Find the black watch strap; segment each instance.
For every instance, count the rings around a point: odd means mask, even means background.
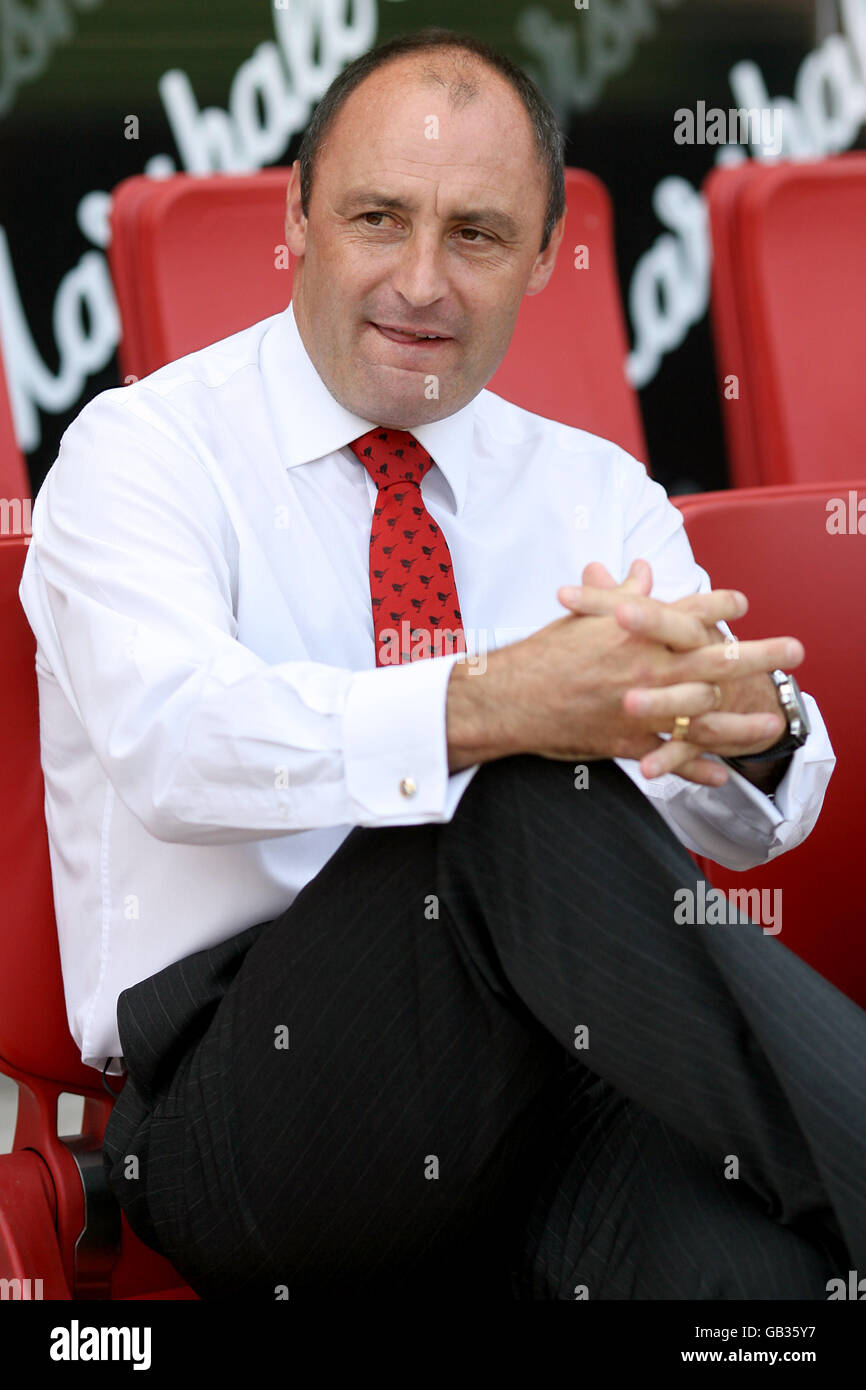
[[[783,759],[793,758],[798,746],[791,738],[785,738],[781,744],[775,744],[762,753],[748,753],[742,758],[722,758],[723,762],[734,769],[735,773],[744,773],[763,765],[772,766],[776,763],[783,762]]]
[[[775,745],[757,754],[746,755],[736,758],[727,758],[723,760],[737,770],[739,763],[749,767],[765,763],[772,763],[791,756],[801,744],[786,732],[782,739]]]

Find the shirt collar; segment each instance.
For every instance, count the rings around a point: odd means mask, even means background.
[[[274,318],[262,344],[262,364],[268,398],[277,425],[280,448],[287,468],[292,468],[333,453],[382,422],[356,416],[333,397],[317,371],[302,341],[291,301],[285,310]],[[474,401],[447,417],[408,428],[429,453],[448,481],[458,513],[465,503],[474,427]]]

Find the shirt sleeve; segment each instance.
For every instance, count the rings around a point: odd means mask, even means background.
[[[730,869],[745,870],[767,862],[804,841],[816,823],[836,760],[824,722],[814,698],[803,692],[812,731],[803,746],[795,752],[784,775],[771,799],[733,769],[724,788],[700,786],[671,774],[648,780],[640,773],[638,760],[616,759],[687,848]],[[618,483],[622,490],[624,523],[622,578],[635,558],[646,558],[653,568],[653,597],[668,601],[711,589],[710,578],[694,559],[680,512],[668,499],[662,487],[648,477],[642,464],[620,453]],[[732,636],[727,624],[718,624],[725,636]]]
[[[170,422],[134,414],[118,389],[94,398],[71,425],[33,507],[32,538],[18,595],[38,642],[37,662],[43,675],[59,682],[102,768],[125,805],[158,840],[196,844],[231,843],[338,825],[394,825],[449,820],[477,766],[448,775],[445,714],[446,686],[456,654],[363,672],[303,660],[270,664],[239,641],[236,617],[237,542],[219,493],[205,467]]]

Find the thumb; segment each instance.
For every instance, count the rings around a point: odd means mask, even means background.
[[[581,582],[584,587],[609,590],[617,588],[616,580],[599,560],[586,565],[582,573]],[[581,611],[579,600],[581,596],[581,590],[578,586],[564,585],[557,590],[557,596],[561,604],[572,611],[577,612]]]
[[[624,581],[619,585],[604,565],[598,561],[589,563],[583,570],[582,583],[585,589],[618,590],[620,594],[649,596],[652,588],[652,572],[649,563],[641,558],[634,560]],[[557,590],[557,597],[564,606],[575,612],[585,612],[585,598],[577,588],[566,585]]]
[[[584,586],[607,589],[619,587],[648,597],[652,587],[652,572],[649,563],[641,558],[637,558],[632,563],[625,579],[618,586],[616,580],[602,563],[598,561],[591,562],[584,569],[581,582]]]
[[[652,588],[652,571],[648,562],[641,557],[633,561],[625,581],[621,587],[627,588],[631,591],[648,597]]]
[[[617,584],[615,579],[600,561],[594,561],[585,566],[581,579],[582,584],[589,587],[602,588],[616,588]]]

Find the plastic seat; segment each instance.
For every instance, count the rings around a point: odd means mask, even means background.
[[[123,375],[145,376],[162,365],[284,309],[291,297],[292,267],[283,268],[285,194],[290,169],[268,169],[255,174],[200,177],[181,174],[159,182],[140,175],[120,183],[113,193],[109,261],[122,321],[120,356]],[[487,388],[527,409],[612,439],[646,464],[648,460],[637,396],[625,375],[627,340],[615,264],[611,203],[602,182],[585,171],[566,169],[567,221],[554,272],[542,293],[522,299],[512,342]]]
[[[36,643],[17,593],[30,536],[0,534],[0,720],[3,730],[4,775],[0,787],[4,860],[0,930],[0,1070],[19,1085],[18,1113],[12,1153],[0,1155],[0,1279],[40,1280],[43,1299],[169,1297],[196,1297],[168,1262],[141,1243],[131,1231],[105,1181],[101,1152],[102,1136],[113,1102],[95,1068],[84,1066],[68,1027],[54,909],[40,757]],[[15,441],[0,362],[0,470],[8,496],[31,497],[25,466]],[[83,1126],[79,1135],[57,1137],[57,1101],[63,1091],[85,1097]],[[123,1080],[114,1077],[111,1084],[116,1092]]]
[[[757,443],[758,426],[755,418],[755,402],[741,320],[743,310],[739,300],[741,288],[737,259],[739,247],[735,235],[735,207],[741,192],[750,180],[760,176],[763,168],[756,161],[749,160],[733,169],[713,168],[705,180],[702,190],[708,206],[712,243],[710,315],[717,378],[719,382],[728,471],[731,483],[738,487],[760,486],[763,481]],[[739,384],[737,398],[725,398],[725,382],[733,376]]]
[[[766,165],[752,163],[712,170],[705,183],[713,245],[711,317],[719,382],[734,373],[738,378],[738,398],[722,400],[731,481],[737,486],[777,485],[863,475],[866,452],[866,418],[861,401],[863,372],[866,367],[866,262],[863,252],[866,223],[866,153],[851,153],[813,162]]]
[[[866,481],[739,489],[672,499],[681,510],[696,559],[709,572],[714,588],[740,588],[750,598],[750,612],[732,627],[740,640],[789,634],[802,640],[807,656],[795,673],[801,687],[816,697],[838,759],[817,824],[803,844],[761,867],[739,873],[700,859],[706,878],[723,890],[752,887],[781,890],[782,926],[779,938],[864,1008],[866,1004],[866,954],[863,949],[864,912],[859,874],[859,855],[866,810],[866,753],[861,726],[863,684],[866,680],[866,650],[858,610],[861,596],[866,590],[866,546],[863,534],[829,532],[828,501],[842,498],[847,513],[849,492],[866,503]]]

